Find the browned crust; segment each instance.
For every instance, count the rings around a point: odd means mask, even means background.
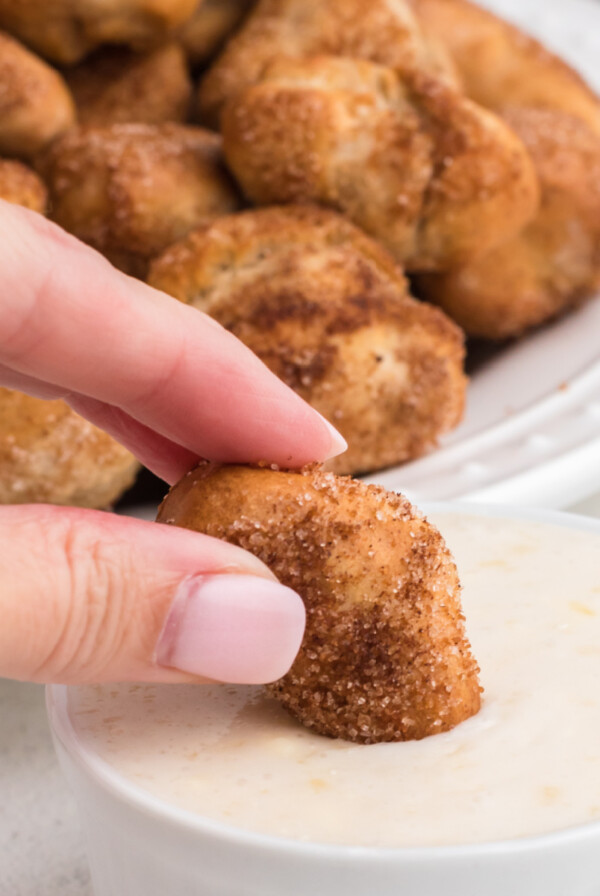
[[[0,504],[48,503],[101,509],[112,505],[134,481],[139,465],[132,454],[108,435],[75,413],[62,401],[43,401],[18,392],[0,388]]]
[[[164,42],[174,30],[193,14],[199,0],[102,0],[101,4],[93,0],[0,0],[0,26],[15,35],[42,55],[57,63],[68,65],[75,64],[101,44],[124,44],[143,51]]]
[[[466,382],[463,370],[464,352],[462,333],[438,310],[409,298],[403,273],[380,246],[340,216],[319,208],[291,206],[258,210],[217,219],[168,249],[151,267],[149,283],[211,315],[250,347],[280,378],[336,425],[349,443],[349,450],[327,464],[337,472],[366,472],[413,459],[433,447],[442,433],[455,426],[462,415]]]
[[[505,111],[507,120],[525,143],[536,165],[542,189],[542,202],[539,214],[516,238],[465,267],[453,271],[417,278],[419,293],[437,303],[471,335],[496,340],[519,336],[527,330],[563,313],[595,294],[600,282],[600,138],[581,120],[557,110],[525,108],[512,108]]]
[[[468,0],[410,0],[420,22],[449,52],[459,71],[462,82],[468,95],[487,108],[501,110],[507,106],[529,106],[559,111],[579,118],[600,136],[600,106],[596,95],[578,74],[565,62],[522,31]]]
[[[198,6],[195,13],[178,31],[177,36],[191,64],[195,66],[204,65],[220,50],[227,39],[240,24],[243,18],[252,5],[253,0],[203,0]]]
[[[324,54],[365,59],[405,72],[421,69],[453,81],[455,72],[438,40],[434,46],[425,39],[409,3],[400,2],[390,3],[385,0],[293,0],[259,0],[245,20],[242,28],[229,42],[225,49],[201,84],[199,97],[201,112],[205,120],[217,125],[223,105],[241,90],[258,83],[265,68],[279,55],[302,58]]]
[[[30,158],[73,125],[75,118],[75,109],[72,97],[63,79],[57,72],[10,36],[0,31],[0,153],[21,158]]]
[[[289,673],[269,689],[295,717],[318,733],[362,743],[416,739],[448,730],[478,711],[480,703],[479,671],[466,637],[460,601],[460,586],[454,562],[439,533],[402,497],[363,483],[310,469],[298,474],[267,469],[199,466],[173,488],[159,509],[158,521],[193,529],[231,542],[250,551],[268,565],[283,583],[299,592],[307,609],[307,625],[302,648]]]
[[[97,128],[75,128],[54,144],[41,163],[51,198],[51,216],[64,228],[101,251],[129,272],[143,275],[150,259],[209,217],[234,210],[238,205],[237,193],[223,166],[220,136],[202,129],[170,124],[157,125],[124,124]]]
[[[532,163],[520,140],[496,115],[478,107],[442,81],[418,73],[401,79],[391,70],[365,61],[317,56],[309,60],[278,59],[265,70],[262,82],[240,93],[226,105],[222,118],[224,150],[228,163],[249,199],[258,204],[305,201],[317,202],[345,213],[350,219],[383,243],[408,270],[443,270],[466,262],[514,236],[536,213],[538,200],[538,185]]]
[[[178,44],[171,43],[143,55],[123,48],[104,48],[76,67],[66,71],[65,76],[75,99],[80,124],[102,126],[118,123],[141,122],[149,124],[160,124],[164,122],[183,122],[187,119],[191,105],[192,85],[183,51]]]
[[[35,172],[22,163],[12,160],[0,159],[0,198],[9,202],[21,205],[44,215],[47,205],[47,189]]]

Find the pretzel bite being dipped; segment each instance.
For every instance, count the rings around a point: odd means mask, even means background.
[[[102,509],[112,505],[134,481],[139,465],[133,455],[108,435],[77,414],[61,400],[46,401],[0,387],[0,504],[47,503]]]
[[[65,71],[65,76],[76,101],[79,124],[101,126],[119,123],[143,122],[150,124],[160,124],[164,122],[184,122],[190,110],[192,87],[183,51],[177,43],[169,43],[149,53],[139,54],[124,48],[104,48],[74,68]]]
[[[463,409],[466,380],[463,369],[463,334],[439,310],[410,298],[403,273],[380,246],[339,215],[316,207],[289,206],[250,211],[216,219],[171,247],[151,265],[149,283],[212,316],[249,346],[275,374],[336,425],[349,443],[349,451],[327,463],[335,472],[367,472],[415,458],[434,446],[440,435],[458,423]]]
[[[438,304],[472,336],[496,340],[516,337],[592,297],[600,284],[600,137],[582,120],[558,110],[513,107],[505,112],[506,119],[526,145],[536,165],[542,190],[542,201],[539,213],[522,232],[502,246],[458,269],[418,277],[415,284],[421,296]]]
[[[163,43],[176,28],[192,15],[199,0],[0,0],[0,26],[15,35],[42,55],[57,63],[68,65],[74,64],[102,44],[123,44],[142,50]]]
[[[237,94],[225,107],[222,118],[224,152],[229,165],[248,198],[254,203],[317,202],[342,212],[385,246],[409,270],[443,270],[463,264],[504,242],[519,231],[534,216],[539,202],[538,185],[533,164],[520,139],[497,116],[473,104],[449,85],[422,75],[399,77],[393,70],[365,61],[333,57],[321,57],[305,60],[279,59],[268,66],[260,83]]]
[[[238,205],[237,193],[222,164],[221,141],[217,135],[202,129],[170,124],[156,125],[123,124],[97,128],[76,128],[54,144],[40,164],[49,188],[53,219],[68,231],[101,251],[113,264],[134,275],[145,276],[149,260],[209,217],[235,210]]]
[[[421,71],[456,83],[455,67],[440,41],[425,34],[409,3],[404,0],[273,0],[258,0],[244,21],[240,30],[229,42],[201,83],[199,95],[200,108],[203,119],[216,127],[225,103],[239,92],[259,82],[265,69],[276,57],[283,56],[299,59],[325,54],[373,61],[403,73]]]
[[[72,97],[62,77],[52,68],[7,34],[0,32],[0,153],[25,159],[30,158],[73,125],[75,121],[75,109]]]
[[[42,214],[46,212],[47,200],[47,192],[43,183],[34,171],[18,161],[12,160],[0,159],[0,199],[20,205]]]
[[[249,550],[269,566],[281,582],[297,591],[305,603],[307,619],[304,641],[290,672],[269,689],[304,725],[323,735],[363,743],[417,739],[445,731],[476,713],[480,706],[479,671],[466,637],[460,599],[460,586],[454,562],[440,534],[400,495],[315,469],[293,472],[235,466],[217,467],[208,464],[197,467],[173,487],[159,510],[158,521],[188,528],[228,541]]]
[[[250,7],[253,0],[201,0],[194,15],[183,24],[177,34],[177,38],[180,42],[191,64],[197,66],[205,64],[219,51],[229,35],[235,30]]]

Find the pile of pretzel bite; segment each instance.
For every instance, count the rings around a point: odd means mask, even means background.
[[[575,71],[520,31],[467,0],[107,0],[0,0],[0,196],[46,215],[106,256],[116,266],[211,315],[255,351],[273,371],[336,425],[349,442],[348,453],[328,463],[336,473],[362,474],[410,460],[427,452],[461,419],[465,398],[465,337],[501,341],[518,337],[591,297],[600,283],[600,104]],[[3,389],[0,395],[0,502],[43,500],[103,507],[113,503],[137,472],[133,457],[57,401],[53,406]]]

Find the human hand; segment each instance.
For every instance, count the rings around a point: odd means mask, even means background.
[[[208,317],[116,271],[101,256],[38,215],[0,201],[0,384],[43,398],[59,398],[123,443],[147,466],[170,483],[178,480],[199,456],[220,462],[270,462],[294,468],[344,451],[344,440],[322,417],[280,381],[242,344]],[[0,507],[0,675],[38,681],[84,682],[113,680],[176,681],[211,679],[250,683],[272,681],[287,672],[301,642],[305,612],[300,597],[280,584],[260,561],[234,546],[192,532],[99,512],[42,505]]]

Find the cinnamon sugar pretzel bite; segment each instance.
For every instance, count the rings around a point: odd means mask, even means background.
[[[266,67],[279,55],[298,59],[325,54],[373,61],[404,73],[419,70],[454,81],[456,76],[454,67],[440,40],[425,34],[407,0],[265,0],[258,0],[236,35],[232,38],[201,83],[199,99],[203,119],[217,126],[223,105],[238,92],[259,82]]]
[[[208,217],[234,210],[238,205],[237,193],[222,164],[221,141],[218,135],[201,129],[172,124],[154,125],[122,124],[103,127],[76,128],[55,143],[42,162],[42,169],[49,187],[54,220],[74,235],[98,249],[116,265],[129,273],[145,277],[149,260]]]
[[[184,54],[179,44],[170,43],[148,53],[140,54],[124,48],[103,48],[76,67],[66,70],[65,76],[76,101],[79,124],[101,126],[119,123],[142,122],[152,124],[167,122],[185,122],[191,109],[192,87]]]
[[[458,70],[461,82],[468,96],[487,108],[501,111],[508,107],[531,107],[559,111],[582,120],[594,131],[600,135],[600,109],[596,95],[578,74],[570,66],[531,37],[489,11],[467,0],[410,0],[420,23],[448,52]]]
[[[177,34],[179,40],[190,62],[195,66],[205,65],[221,48],[230,34],[235,30],[252,4],[253,0],[201,0],[193,16],[181,26]]]
[[[454,562],[439,532],[401,496],[361,482],[310,469],[300,472],[283,472],[265,469],[200,465],[173,487],[159,510],[158,521],[192,529],[228,541],[252,552],[271,568],[281,582],[297,591],[305,602],[307,621],[303,645],[289,673],[268,688],[295,717],[319,734],[364,743],[418,739],[450,729],[478,711],[480,703],[479,671],[466,637],[460,599],[460,586]]]
[[[13,160],[0,159],[0,199],[28,208],[44,215],[47,205],[47,189],[35,172],[20,162]]]
[[[42,55],[55,62],[67,65],[76,63],[102,44],[124,44],[137,49],[145,49],[164,42],[172,31],[193,14],[198,0],[0,0],[0,26],[19,38]]]
[[[463,369],[463,335],[439,310],[410,298],[403,273],[380,246],[339,215],[317,207],[272,207],[215,219],[170,248],[151,265],[149,283],[212,316],[250,347],[275,374],[336,425],[349,443],[349,450],[326,465],[337,472],[366,472],[415,458],[434,446],[440,435],[458,423],[462,414],[466,381]]]
[[[64,81],[56,71],[7,34],[0,32],[0,154],[29,159],[73,125],[75,120],[75,109],[72,97]]]
[[[524,142],[534,162],[541,189],[541,204],[537,216],[515,237],[477,259],[454,270],[420,277],[416,284],[421,294],[445,308],[471,335],[493,339],[513,338],[593,296],[600,282],[600,100],[572,68],[520,30],[466,0],[412,0],[417,17],[443,43],[457,67],[468,95],[500,114]]]
[[[470,102],[449,85],[419,74],[402,79],[390,69],[365,61],[333,57],[319,57],[306,60],[278,59],[267,68],[260,83],[239,93],[227,104],[222,117],[224,154],[247,197],[257,204],[306,201],[320,203],[342,212],[371,235],[379,239],[408,270],[445,270],[479,256],[517,233],[537,212],[538,186],[532,162],[521,141],[498,117]]]
[[[583,121],[559,111],[537,108],[514,108],[505,112],[507,120],[523,140],[536,164],[542,189],[542,202],[539,214],[518,236],[462,268],[418,277],[416,283],[421,296],[437,303],[471,335],[496,340],[514,337],[562,313],[592,296],[600,284],[600,138]]]
[[[46,401],[0,387],[0,504],[47,503],[103,509],[113,504],[134,481],[139,465],[132,454],[108,435],[77,414],[61,400]]]

